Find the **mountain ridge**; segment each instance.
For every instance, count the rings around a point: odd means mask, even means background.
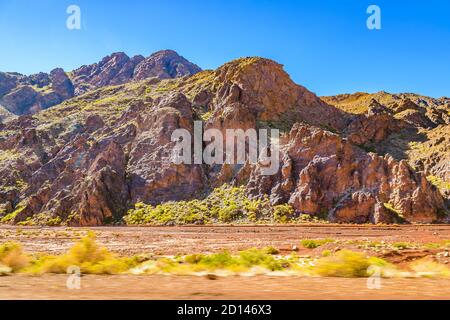
[[[0,120],[12,118],[16,115],[31,114],[58,104],[68,99],[103,86],[122,84],[128,82],[153,77],[164,79],[189,75],[199,72],[201,69],[172,50],[161,50],[146,57],[140,56],[128,57],[124,52],[117,52],[105,57],[97,63],[82,66],[74,70],[67,72],[60,68],[53,69],[49,74],[42,72],[28,76],[13,72],[0,72],[0,104],[2,111],[0,115]]]
[[[437,221],[446,222],[448,209],[444,192],[440,192],[434,182],[427,179],[427,172],[411,165],[407,156],[400,158],[372,149],[407,130],[421,131],[413,117],[399,117],[386,106],[370,98],[366,110],[357,114],[326,102],[302,86],[295,84],[277,61],[257,57],[248,57],[231,61],[214,70],[207,70],[185,77],[162,79],[152,77],[143,80],[98,88],[67,100],[56,106],[31,115],[25,115],[1,125],[0,148],[0,218],[2,222],[48,224],[56,222],[72,225],[100,225],[114,221],[119,223],[129,207],[141,203],[159,205],[167,202],[197,199],[224,184],[243,186],[250,199],[268,199],[271,206],[288,205],[293,208],[294,216],[326,217],[329,221],[360,223],[389,223],[401,221],[427,223]],[[170,133],[177,128],[193,132],[193,121],[202,121],[204,129],[216,129],[224,133],[226,129],[277,128],[282,132],[279,169],[274,176],[261,175],[261,163],[240,165],[176,165],[165,160],[175,146]],[[403,99],[398,105],[400,113],[415,105]],[[186,220],[192,223],[206,223],[200,215],[195,215]],[[448,129],[448,124],[438,124],[434,129]],[[234,219],[248,219],[237,211]],[[439,164],[429,163],[430,167],[440,171]],[[433,121],[421,108],[419,114]],[[256,217],[267,215],[256,210]],[[440,113],[436,121],[446,120]],[[447,155],[445,150],[438,155]]]

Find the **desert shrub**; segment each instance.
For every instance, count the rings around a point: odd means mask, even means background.
[[[322,257],[327,257],[331,255],[332,253],[332,251],[330,250],[324,250],[323,252],[322,250],[322,254],[321,252]]]
[[[60,226],[62,223],[62,219],[59,217],[53,217],[55,218],[50,218],[46,223],[47,226]]]
[[[278,205],[273,208],[273,212],[275,222],[286,223],[290,221],[294,213],[294,208],[288,204],[284,204],[282,205]]]
[[[396,209],[393,204],[389,203],[384,203],[384,207],[386,208],[393,218],[396,223],[403,223],[405,220],[403,215],[401,211]]]
[[[206,255],[199,254],[189,255],[184,258],[184,262],[190,264],[198,265],[203,267],[206,269],[216,269],[229,267],[237,263],[236,258],[232,256],[229,252],[225,251],[225,252],[218,253]]]
[[[183,261],[187,264],[195,265],[197,270],[213,270],[217,269],[246,270],[255,266],[259,266],[272,271],[282,269],[282,263],[274,257],[272,253],[267,253],[267,248],[260,250],[254,248],[242,251],[237,255],[232,255],[228,252],[224,252],[206,255],[197,254],[186,256]]]
[[[95,240],[95,233],[89,232],[87,236],[83,238],[78,242],[65,254],[58,256],[42,256],[35,260],[27,271],[34,273],[66,273],[69,266],[78,266],[83,274],[114,274],[124,272],[134,266],[138,262],[133,258],[121,258],[117,257],[105,248],[98,245]]]
[[[204,121],[208,121],[211,117],[212,116],[212,112],[208,111],[209,112],[206,112],[201,115],[201,119]]]
[[[271,246],[269,246],[263,249],[263,251],[267,254],[274,255],[279,254],[279,250]]]
[[[402,250],[408,249],[410,246],[410,244],[403,242],[395,242],[397,243],[393,243],[392,245],[395,249]]]
[[[35,225],[35,220],[34,222],[32,217],[28,217],[23,221],[21,221],[16,224],[19,226],[31,226]]]
[[[344,277],[365,277],[369,276],[368,270],[370,266],[386,267],[390,265],[383,260],[378,258],[369,258],[360,253],[347,250],[342,250],[331,255],[318,259],[315,268],[314,266],[313,272],[321,276]]]
[[[14,211],[6,215],[0,219],[0,223],[4,223],[4,224],[13,222],[17,215],[22,212],[25,208],[25,206],[19,205]]]
[[[131,209],[124,218],[125,222],[130,225],[149,224],[204,224],[216,222],[227,223],[237,221],[255,221],[258,219],[270,219],[272,214],[272,208],[267,198],[261,199],[248,199],[245,193],[244,187],[233,187],[226,185],[216,189],[204,199],[187,201],[169,202],[154,206],[140,203],[136,204],[134,209]]]
[[[28,256],[24,253],[20,244],[9,242],[0,245],[0,264],[9,268],[14,272],[19,270],[27,266],[30,260]]]
[[[413,262],[410,266],[411,270],[415,271],[417,276],[428,277],[432,278],[435,277],[450,277],[450,268],[444,265],[438,263],[428,258],[426,258]]]
[[[204,257],[204,255],[200,254],[193,254],[185,257],[184,260],[186,263],[193,264],[197,264],[201,262]]]
[[[274,258],[271,254],[267,254],[267,253],[261,250],[253,249],[248,249],[250,250],[241,251],[239,255],[239,261],[238,259],[239,264],[245,267],[249,268],[253,266],[261,266],[270,270],[273,271],[282,269],[282,266],[280,262]]]
[[[450,190],[450,182],[446,182],[444,181],[440,178],[436,176],[430,175],[426,177],[428,181],[439,189],[445,191]]]
[[[332,239],[321,239],[315,240],[309,239],[305,239],[301,241],[301,245],[306,248],[310,249],[314,249],[326,244],[334,242],[334,240]]]

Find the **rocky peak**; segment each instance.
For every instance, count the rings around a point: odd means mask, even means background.
[[[93,89],[109,85],[116,85],[129,81],[136,64],[136,60],[132,61],[124,52],[117,52],[103,58],[100,62],[78,68],[72,72],[71,77],[76,89],[75,90],[77,96]]]
[[[147,78],[156,77],[162,79],[167,79],[181,77],[188,75],[192,75],[201,71],[201,69],[196,65],[190,62],[173,50],[163,50],[154,53],[139,63],[136,67],[133,76],[133,80],[141,80]]]
[[[76,96],[93,89],[109,85],[117,85],[136,80],[142,80],[147,78],[156,77],[162,79],[167,79],[191,75],[201,71],[199,67],[180,56],[175,51],[169,50],[155,52],[147,58],[140,55],[129,58],[125,53],[121,52],[114,53],[109,56],[105,57],[98,63],[82,67],[72,72],[72,80],[76,88]]]
[[[313,93],[302,86],[295,84],[290,77],[284,70],[282,65],[272,60],[256,57],[248,57],[235,60],[224,65],[214,72],[213,89],[216,93],[215,104],[216,112],[224,112],[227,108],[238,103],[245,106],[243,112],[253,112],[259,125],[279,128],[283,131],[288,131],[295,122],[301,121],[320,126],[332,128],[338,131],[343,129],[347,120],[345,113],[338,109],[325,103]],[[237,115],[234,119],[241,119]]]
[[[67,74],[60,68],[56,68],[48,74],[43,72],[28,76],[15,73],[0,72],[0,105],[4,111],[1,118],[6,119],[9,112],[15,115],[31,114],[41,110],[49,108],[75,96],[83,94],[92,90],[106,86],[123,84],[131,81],[154,77],[161,79],[175,78],[194,74],[202,70],[200,68],[171,50],[165,50],[154,53],[147,58],[141,55],[137,55],[131,58],[123,52],[117,52],[105,57],[99,62],[89,65],[85,65]]]

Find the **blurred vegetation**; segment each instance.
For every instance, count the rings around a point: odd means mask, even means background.
[[[377,272],[382,277],[434,277],[441,278],[450,276],[450,269],[445,265],[434,261],[428,258],[410,262],[404,269],[400,269],[396,266],[380,258],[369,256],[365,253],[346,250],[331,251],[325,250],[315,257],[305,256],[299,256],[294,252],[283,255],[275,247],[252,248],[234,253],[226,251],[207,254],[197,254],[170,256],[154,256],[149,254],[126,257],[119,256],[111,252],[97,243],[96,235],[92,232],[88,232],[85,236],[76,242],[66,253],[59,255],[37,254],[29,254],[24,252],[20,244],[9,242],[0,245],[0,275],[7,275],[13,273],[20,273],[36,275],[50,273],[65,274],[70,267],[79,267],[81,274],[160,274],[183,275],[249,275],[277,273],[281,272],[286,275],[318,276],[331,277],[368,277]],[[309,242],[315,244],[320,242]]]

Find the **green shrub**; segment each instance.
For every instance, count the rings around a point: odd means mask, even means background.
[[[267,198],[261,199],[249,199],[246,195],[244,187],[233,187],[226,185],[221,187],[214,189],[212,193],[204,199],[200,200],[169,202],[154,206],[137,203],[134,209],[131,209],[124,218],[125,222],[130,225],[155,224],[165,225],[166,224],[197,224],[220,223],[228,223],[238,221],[256,221],[260,219],[270,220],[274,209]],[[290,212],[286,206],[284,208],[286,212]],[[276,210],[280,211],[280,207]]]
[[[21,245],[16,243],[8,242],[0,245],[0,264],[9,268],[14,272],[19,270],[27,266],[30,260],[28,256],[25,254],[23,252]]]
[[[269,246],[263,249],[263,251],[267,254],[274,255],[279,254],[279,250],[271,246]]]
[[[306,248],[310,249],[314,249],[326,244],[334,242],[336,240],[330,239],[323,239],[315,240],[309,239],[305,239],[301,241],[301,245]]]
[[[322,250],[322,254],[321,252],[322,257],[327,257],[331,255],[332,255],[332,254],[331,250],[324,250],[323,252]]]
[[[398,223],[403,223],[405,220],[403,215],[401,211],[396,209],[393,204],[389,203],[384,203],[384,206],[392,216],[393,217],[395,222]]]
[[[21,205],[19,205],[14,211],[1,218],[0,223],[4,223],[4,224],[13,222],[17,215],[22,212],[25,208],[25,206]]]
[[[241,251],[239,257],[239,264],[245,267],[249,268],[253,266],[261,266],[273,271],[282,269],[281,263],[277,260],[271,255],[266,253],[263,251],[255,249],[248,249],[250,250]]]
[[[46,226],[60,226],[62,223],[62,219],[59,217],[56,217],[49,219],[46,224],[48,225]]]
[[[188,264],[195,265],[200,270],[206,269],[207,270],[223,269],[244,270],[257,266],[273,271],[282,269],[282,265],[280,261],[275,258],[272,253],[268,253],[267,248],[260,250],[254,248],[242,251],[237,255],[231,255],[228,251],[207,255],[197,254],[186,256],[183,261]]]
[[[430,175],[431,176],[427,176],[427,180],[439,189],[443,191],[450,191],[450,182],[446,182],[444,181],[440,178],[436,176]]]
[[[279,205],[275,206],[273,210],[274,220],[277,222],[282,223],[286,223],[290,221],[294,213],[294,208],[288,204],[282,204],[284,205]]]
[[[360,253],[353,252],[346,250],[341,250],[334,254],[327,257],[324,257],[318,260],[314,269],[314,272],[321,276],[344,277],[364,277],[368,276],[367,270],[371,264],[368,259]]]
[[[411,246],[407,243],[403,242],[397,242],[392,244],[393,247],[399,250],[404,250],[409,248]]]
[[[66,254],[58,256],[42,256],[34,261],[27,271],[33,273],[66,273],[69,266],[78,266],[83,274],[114,274],[124,272],[136,265],[138,261],[133,258],[121,258],[117,257],[105,248],[99,246],[95,240],[96,238],[94,232],[89,232],[87,236],[83,238],[72,247]]]

